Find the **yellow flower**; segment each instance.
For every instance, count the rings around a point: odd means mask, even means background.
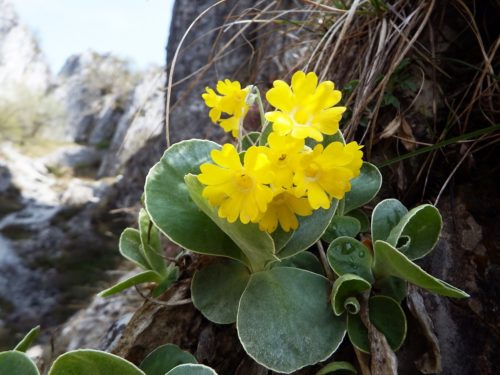
[[[205,163],[200,166],[201,174],[198,175],[198,180],[206,186],[201,194],[209,201],[212,206],[218,207],[218,216],[227,219],[230,223],[234,222],[239,218],[242,223],[246,224],[257,219],[257,217],[265,211],[269,202],[273,199],[273,193],[270,187],[266,185],[272,181],[273,177],[268,157],[261,147],[251,146],[245,153],[243,166],[240,160],[239,154],[233,145],[225,144],[221,150],[213,150],[210,155],[215,164]]]
[[[295,139],[289,136],[281,136],[277,133],[272,132],[268,138],[268,146],[269,144],[268,155],[270,160],[275,174],[275,179],[272,186],[276,189],[289,188],[292,186],[293,182],[294,166],[301,153],[304,149],[304,140]]]
[[[273,201],[268,206],[266,211],[258,221],[260,230],[270,233],[274,232],[279,224],[283,230],[287,232],[298,228],[299,223],[296,215],[307,216],[312,214],[312,209],[307,199],[297,197],[290,191],[283,191],[274,197]]]
[[[273,86],[266,94],[267,101],[278,110],[266,113],[265,118],[273,124],[273,130],[281,135],[290,134],[293,138],[304,139],[309,137],[319,142],[323,140],[323,134],[332,135],[338,131],[341,117],[346,107],[334,107],[341,99],[341,92],[334,89],[334,83],[326,80],[318,85],[318,78],[316,74],[311,72],[306,74],[299,70],[292,76],[291,87],[285,82],[281,80],[274,81]]]
[[[321,207],[327,210],[330,206],[331,198],[342,199],[345,193],[351,189],[350,180],[358,176],[360,172],[363,154],[360,147],[355,141],[345,145],[339,142],[332,142],[325,148],[320,144],[315,146],[313,150],[305,154],[297,165],[294,180],[297,196],[302,196],[306,194],[310,204],[313,209],[317,209]]]
[[[249,92],[249,88],[242,89],[240,83],[236,81],[231,81],[227,78],[223,81],[218,81],[216,88],[219,95],[212,89],[206,86],[206,92],[201,95],[206,104],[210,109],[209,116],[213,123],[217,123],[223,128],[225,132],[231,132],[234,137],[238,138],[239,128],[243,119],[246,115],[249,107],[246,102],[246,98]],[[225,118],[221,118],[223,113],[230,116]]]

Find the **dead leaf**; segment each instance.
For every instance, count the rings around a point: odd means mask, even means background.
[[[411,126],[404,117],[401,117],[401,126],[399,127],[398,134],[400,140],[407,151],[413,151],[416,147],[416,141]]]
[[[384,129],[379,135],[380,139],[383,139],[388,138],[392,136],[397,132],[401,125],[401,116],[398,114]]]

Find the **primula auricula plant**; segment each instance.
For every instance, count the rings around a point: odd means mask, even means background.
[[[218,82],[215,90],[208,87],[202,97],[209,109],[209,118],[235,137],[236,146],[230,143],[222,145],[207,140],[191,139],[172,145],[147,175],[143,205],[138,230],[127,228],[120,238],[120,250],[123,255],[143,268],[144,272],[102,293],[108,295],[142,282],[155,282],[154,295],[160,294],[178,278],[178,269],[160,256],[160,232],[185,250],[223,258],[196,272],[192,280],[191,293],[193,303],[207,319],[220,324],[235,323],[242,346],[255,361],[276,372],[287,373],[325,360],[335,352],[347,333],[350,341],[359,351],[370,353],[371,349],[367,326],[374,326],[384,335],[392,349],[396,350],[403,344],[406,334],[406,318],[400,304],[407,294],[408,283],[448,297],[467,298],[466,293],[426,273],[414,261],[428,254],[436,245],[443,224],[436,207],[424,205],[408,210],[399,200],[387,199],[376,204],[370,219],[363,209],[377,194],[382,182],[381,175],[375,166],[362,160],[362,147],[355,142],[346,143],[338,126],[346,107],[338,106],[342,96],[331,81],[318,82],[317,74],[298,71],[292,76],[291,84],[277,79],[265,96],[273,110],[264,114],[264,104],[257,88],[226,80]],[[260,131],[247,133],[243,125],[246,114],[253,105],[258,105],[262,125]],[[351,371],[352,367],[336,362],[329,367]],[[311,246],[318,243],[319,260]],[[322,243],[330,243],[325,255]]]

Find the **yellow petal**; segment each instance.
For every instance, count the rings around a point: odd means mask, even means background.
[[[242,169],[242,165],[240,161],[239,155],[235,148],[232,144],[224,144],[221,150],[213,150],[211,153],[211,157],[214,162],[219,165],[226,168],[234,170],[238,170]]]

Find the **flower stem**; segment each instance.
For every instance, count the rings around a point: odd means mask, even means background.
[[[316,242],[320,258],[320,260],[324,269],[325,273],[329,280],[333,281],[335,280],[335,276],[332,271],[327,260],[326,254],[323,245],[319,239],[317,242]]]

